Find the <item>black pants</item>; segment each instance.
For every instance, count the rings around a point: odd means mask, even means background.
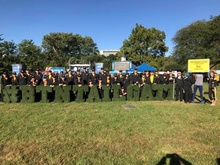
[[[209,88],[209,96],[210,100],[216,100],[216,94],[213,88]]]
[[[192,90],[191,86],[189,87],[184,87],[185,95],[185,103],[190,103],[192,100]]]
[[[179,100],[179,98],[181,102],[183,99],[183,88],[180,86],[176,86],[176,100]]]

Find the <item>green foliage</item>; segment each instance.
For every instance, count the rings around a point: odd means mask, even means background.
[[[43,103],[47,103],[53,100],[53,95],[52,97],[53,91],[53,89],[49,86],[36,86],[36,91],[38,97],[40,97],[36,99]]]
[[[131,61],[135,64],[139,64],[144,61],[144,60],[146,56],[150,56],[157,57],[164,56],[166,51],[168,51],[168,49],[165,45],[165,37],[166,37],[164,32],[154,28],[146,28],[141,25],[136,24],[135,28],[133,28],[131,34],[127,40],[124,40],[123,45],[120,50],[121,53],[125,53],[127,59]]]
[[[49,35],[45,35],[43,38],[42,47],[43,47],[45,56],[46,56],[49,63],[48,65],[51,66],[67,66],[68,61],[70,57],[77,57],[74,59],[80,59],[78,58],[83,56],[81,55],[90,55],[97,54],[98,50],[96,45],[91,37],[85,36],[87,37],[82,37],[82,36],[78,34],[74,35],[71,33],[50,33]],[[76,63],[78,63],[77,60]]]
[[[87,100],[85,101],[92,102],[98,102],[102,101],[102,100],[99,95],[98,90],[96,85],[95,85],[91,87],[89,87],[88,96]]]
[[[73,85],[73,90],[76,96],[76,97],[75,101],[78,102],[85,102],[86,100],[86,94],[88,90],[88,86],[83,86]]]
[[[177,61],[179,64],[186,67],[186,62],[187,64],[188,59],[203,58],[208,58],[211,60],[211,64],[215,65],[219,63],[220,61],[220,29],[220,16],[217,16],[207,21],[201,20],[203,21],[197,21],[183,28],[178,31],[173,39],[173,40],[176,45],[174,49],[174,53],[173,56]]]
[[[145,85],[141,87],[140,88],[140,101],[154,100],[153,99],[152,90],[150,85],[148,84]]]
[[[140,89],[139,91],[139,86],[135,85],[129,85],[127,88],[127,100],[130,101],[139,101],[140,91],[139,93]]]
[[[112,101],[125,101],[126,99],[126,97],[120,97],[119,95],[120,87],[121,89],[120,85],[114,84],[112,86]]]
[[[137,101],[142,100],[140,101],[155,100],[162,100],[166,99],[168,100],[172,100],[173,93],[173,85],[145,85],[141,87],[136,85],[132,85],[128,86],[127,91],[127,96],[120,97],[119,95],[121,87],[115,84],[110,86],[103,85],[101,91],[98,90],[97,86],[89,87],[87,85],[81,86],[76,85],[62,86],[64,87],[58,86],[53,87],[47,86],[38,86],[34,87],[25,85],[20,87],[16,86],[6,86],[3,91],[4,101],[9,103],[12,102],[40,102],[44,103],[51,102],[69,102],[73,101],[80,102],[98,102],[103,101],[107,102],[112,101]],[[167,92],[166,98],[164,98],[163,92]]]
[[[103,96],[104,96],[102,99],[102,101],[108,102],[111,101],[111,86],[109,86],[103,85],[102,88],[103,92]]]
[[[19,102],[21,98],[19,90],[19,87],[17,86],[6,86],[3,90],[3,101],[7,103],[14,103]]]
[[[7,70],[10,71],[12,67],[11,64],[16,63],[19,61],[19,60],[16,54],[17,52],[17,45],[12,41],[4,41],[3,38],[0,38],[0,75],[3,71]]]
[[[55,98],[54,102],[70,102],[71,100],[71,95],[72,91],[71,93],[72,89],[71,90],[72,86],[68,85],[69,86],[55,86],[54,91],[55,89]]]
[[[23,66],[24,68],[41,69],[43,70],[45,65],[45,60],[44,62],[45,57],[44,57],[40,47],[35,45],[33,41],[31,40],[23,40],[22,42],[18,44],[18,46],[19,54],[18,52],[20,63],[24,65]]]
[[[35,87],[29,86],[28,86],[24,85],[26,86],[21,86],[19,87],[21,91],[21,102],[26,103],[31,103],[35,102],[36,91]]]

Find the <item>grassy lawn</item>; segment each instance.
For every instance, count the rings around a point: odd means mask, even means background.
[[[99,164],[143,164],[156,165],[165,155],[176,153],[185,160],[193,164],[203,165],[217,164],[216,159],[220,157],[220,116],[219,103],[213,107],[208,104],[203,105],[197,104],[186,104],[181,102],[167,101],[147,101],[145,102],[120,102],[98,103],[75,103],[57,104],[59,103],[10,104],[0,103],[0,164]],[[124,105],[132,105],[137,108],[132,109],[125,109]],[[167,163],[172,160],[168,156],[166,160]]]

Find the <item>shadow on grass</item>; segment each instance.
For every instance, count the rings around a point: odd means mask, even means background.
[[[182,165],[180,164],[187,165],[192,165],[192,163],[184,159],[177,154],[175,153],[171,154],[166,154],[166,156],[162,157],[162,159],[156,164],[159,165]]]
[[[220,158],[216,158],[216,161],[217,165],[220,165]]]

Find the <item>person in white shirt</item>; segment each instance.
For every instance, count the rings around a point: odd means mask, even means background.
[[[194,90],[193,95],[192,102],[194,102],[196,95],[197,89],[199,89],[200,97],[200,103],[204,103],[203,96],[203,78],[204,78],[203,74],[196,74],[195,78],[196,80],[194,86]]]

